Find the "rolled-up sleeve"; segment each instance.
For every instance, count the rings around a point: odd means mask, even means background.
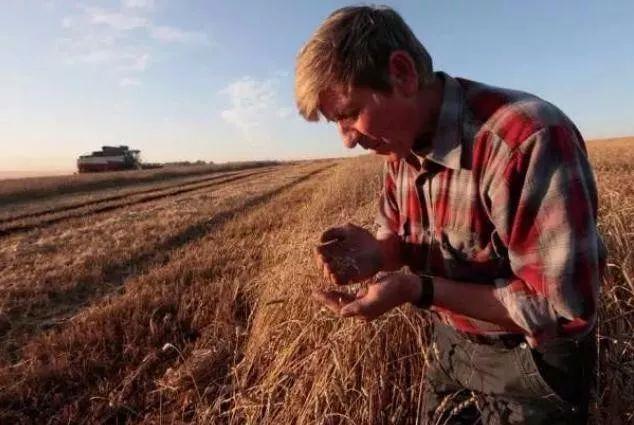
[[[583,143],[577,131],[567,126],[551,126],[535,133],[514,149],[505,153],[505,160],[498,160],[485,180],[496,182],[487,188],[491,218],[501,239],[507,248],[513,277],[495,280],[495,296],[507,309],[512,320],[525,331],[532,346],[537,346],[549,339],[564,336],[582,336],[595,325],[602,265],[603,247],[596,227],[597,193],[593,175]]]

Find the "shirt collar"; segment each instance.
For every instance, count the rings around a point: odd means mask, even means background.
[[[431,149],[426,152],[414,149],[413,152],[422,165],[425,160],[431,161],[451,169],[461,169],[462,143],[462,117],[464,105],[464,95],[461,87],[455,79],[443,72],[437,72],[435,77],[444,79],[444,85],[441,109],[439,114],[436,129],[431,144]]]

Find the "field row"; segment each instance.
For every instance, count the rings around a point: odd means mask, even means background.
[[[88,173],[60,176],[36,177],[0,180],[0,205],[28,203],[35,201],[44,201],[59,198],[60,196],[90,192],[105,191],[111,189],[116,190],[127,186],[150,185],[159,184],[164,181],[173,181],[184,178],[221,172],[237,171],[282,164],[276,161],[253,161],[249,162],[241,162],[185,166],[170,166],[165,168],[94,173]]]
[[[3,269],[0,279],[0,348],[0,356],[13,358],[17,350],[31,335],[62,324],[89,303],[107,294],[116,293],[127,279],[144,273],[156,265],[167,262],[173,253],[202,237],[235,214],[252,204],[262,202],[268,194],[326,164],[289,166],[278,170],[243,173],[176,196],[162,197],[149,202],[129,204],[125,209],[75,217],[45,228],[15,234],[4,238],[0,250],[0,265]]]
[[[18,212],[4,216],[0,216],[0,237],[15,233],[38,228],[65,220],[69,218],[77,217],[119,209],[137,204],[149,202],[198,190],[210,188],[218,184],[227,183],[240,179],[261,174],[273,170],[270,168],[255,170],[223,173],[211,176],[200,177],[184,183],[170,183],[143,189],[127,190],[122,193],[97,196],[90,200],[76,200],[68,201],[60,205],[45,206],[29,211],[23,208]]]
[[[252,192],[244,193],[247,188],[233,188],[242,195],[232,210],[218,213],[224,218],[201,235],[174,251],[168,261],[155,263],[143,274],[128,277],[122,294],[104,299],[81,311],[57,329],[35,336],[20,349],[20,360],[0,370],[0,385],[9,390],[0,397],[0,411],[10,420],[27,422],[52,417],[56,423],[87,421],[126,421],[131,423],[141,419],[140,412],[147,406],[144,416],[150,414],[154,406],[160,411],[162,393],[170,385],[197,386],[196,382],[182,378],[181,361],[188,358],[188,366],[197,359],[204,359],[206,376],[225,377],[233,355],[237,352],[236,338],[244,338],[250,312],[248,286],[266,263],[272,238],[282,229],[289,233],[298,218],[303,216],[307,201],[326,173],[331,173],[331,164],[318,164],[262,181],[252,180],[248,186]],[[198,346],[215,348],[198,350]]]

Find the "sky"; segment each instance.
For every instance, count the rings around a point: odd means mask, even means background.
[[[97,0],[1,0],[0,11],[0,170],[74,171],[76,157],[106,145],[126,144],[141,151],[145,162],[196,160],[220,162],[245,160],[294,159],[341,156],[362,153],[343,148],[333,124],[304,122],[296,111],[293,95],[294,60],[298,50],[320,23],[335,9],[355,3],[337,1]],[[532,92],[560,107],[578,126],[587,139],[634,135],[634,2],[628,1],[453,1],[384,1],[402,15],[433,57],[435,69],[494,85]]]

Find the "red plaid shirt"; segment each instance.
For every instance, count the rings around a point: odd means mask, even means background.
[[[597,191],[583,140],[573,123],[556,107],[530,94],[495,87],[438,73],[445,80],[444,96],[436,131],[429,150],[422,152],[415,147],[410,159],[386,163],[383,189],[378,216],[379,234],[387,232],[398,234],[403,242],[404,260],[413,272],[443,276],[455,280],[495,286],[495,296],[507,309],[512,320],[525,330],[530,345],[536,346],[551,338],[582,335],[591,330],[596,321],[600,279],[605,256],[603,246],[597,231]],[[434,307],[443,321],[464,332],[493,335],[511,332],[499,326]]]

